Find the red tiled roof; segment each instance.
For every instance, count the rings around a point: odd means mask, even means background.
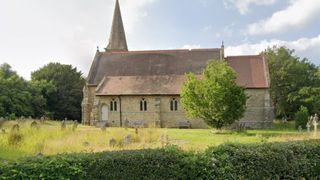
[[[186,76],[182,75],[160,75],[158,76],[111,76],[105,77],[101,83],[98,87],[96,91],[96,95],[168,95],[168,94],[172,95],[176,95],[180,94],[180,90],[182,83],[186,81]]]
[[[88,85],[96,86],[100,83],[98,88],[97,95],[123,95],[156,94],[160,95],[165,94],[179,94],[181,85],[185,80],[185,74],[191,72],[200,75],[207,64],[208,60],[214,59],[216,60],[220,59],[220,49],[200,49],[198,50],[171,50],[149,51],[139,51],[97,52],[96,56],[91,68],[87,81]],[[269,88],[268,68],[265,59],[261,56],[232,56],[226,58],[227,63],[234,69],[237,74],[236,84],[248,88]]]
[[[96,95],[179,95],[181,88],[182,84],[186,81],[186,75],[155,75],[153,76],[105,76],[104,78],[96,90]],[[239,86],[243,86],[247,88],[269,88],[267,74],[265,70],[266,68],[264,59],[260,56],[238,56],[236,57],[228,57],[227,60],[228,64],[234,69],[237,74],[236,82]],[[202,75],[196,75],[200,78]]]
[[[183,75],[188,72],[192,72],[196,74],[201,74],[202,70],[206,67],[208,59],[213,59],[220,60],[220,49],[200,49],[198,50],[171,50],[149,51],[131,51],[101,52],[97,52],[97,53],[91,67],[87,80],[87,85],[98,85],[104,76],[146,76],[169,75]]]
[[[232,57],[227,57],[226,59],[229,65],[234,69],[237,74],[237,81],[236,79],[237,84],[248,88],[269,88],[269,76],[268,67],[265,60],[262,56],[230,56]]]

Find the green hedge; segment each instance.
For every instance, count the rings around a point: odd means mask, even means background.
[[[97,153],[91,154],[68,154],[45,157],[38,157],[23,159],[13,163],[0,164],[0,179],[297,179],[301,178],[310,179],[315,179],[320,178],[320,140],[314,140],[312,141],[277,143],[273,143],[254,145],[229,144],[209,149],[204,152],[198,153],[182,151],[173,146],[169,146],[163,149],[114,152]]]

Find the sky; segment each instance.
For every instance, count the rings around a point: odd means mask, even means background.
[[[286,46],[291,49],[295,49],[296,55],[302,58],[307,58],[316,65],[320,65],[320,0],[119,0],[121,8],[128,46],[129,50],[184,49],[207,48],[218,48],[224,40],[227,55],[254,55],[269,47],[276,46]],[[85,77],[87,75],[98,45],[101,52],[107,45],[111,26],[115,0],[0,0],[0,63],[9,63],[15,71],[26,79],[30,79],[32,72],[51,62],[58,62],[72,65],[82,72]]]

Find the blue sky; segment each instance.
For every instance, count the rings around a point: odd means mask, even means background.
[[[120,0],[121,7],[128,44],[130,50],[196,48],[218,48],[224,40],[227,55],[257,54],[266,48],[275,45],[284,45],[296,50],[297,55],[308,58],[313,62],[320,66],[320,0]],[[113,12],[115,0],[0,0],[0,63],[8,62],[19,74],[29,80],[31,72],[50,62],[59,62],[75,66],[86,75],[89,69],[97,46],[103,49],[107,44]]]

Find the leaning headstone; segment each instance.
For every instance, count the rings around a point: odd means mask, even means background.
[[[30,126],[32,127],[30,128],[34,128],[34,129],[39,127],[37,122],[35,121],[33,121]]]
[[[76,119],[73,123],[73,131],[75,131],[77,129],[78,125],[78,121]]]
[[[310,133],[310,126],[311,128],[310,122],[307,122],[306,129],[307,127],[307,134],[309,137]]]
[[[109,146],[111,147],[115,147],[116,144],[116,140],[113,138],[112,137],[109,141]]]
[[[20,128],[19,124],[16,124],[12,126],[11,130],[14,131],[18,132],[20,129]]]
[[[66,121],[64,119],[61,124],[61,130],[65,130],[66,128]]]

